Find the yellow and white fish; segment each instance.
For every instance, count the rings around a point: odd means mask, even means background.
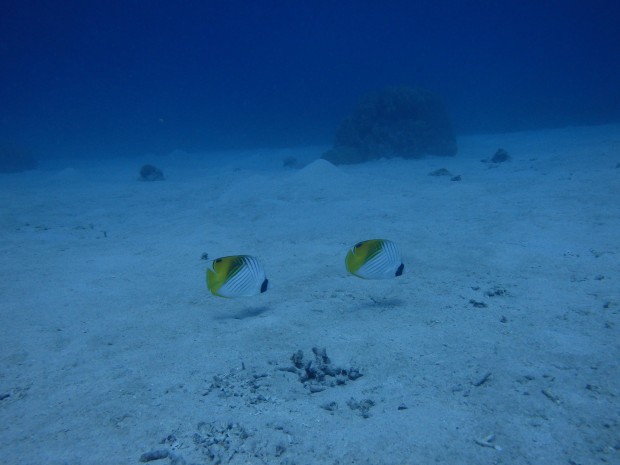
[[[348,252],[345,261],[347,271],[356,276],[365,279],[385,279],[397,277],[402,275],[404,268],[399,250],[395,243],[391,241],[383,239],[374,239],[356,243]]]
[[[246,255],[237,255],[218,258],[212,261],[206,272],[206,276],[207,286],[211,293],[216,296],[230,298],[256,295],[267,291],[268,283],[264,269],[261,263],[254,257]]]

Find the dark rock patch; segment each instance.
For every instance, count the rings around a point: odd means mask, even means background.
[[[447,111],[438,95],[423,89],[412,89],[404,87],[393,87],[363,97],[354,109],[351,115],[344,119],[337,130],[333,147],[322,156],[333,164],[352,164],[385,157],[419,158],[425,155],[452,156],[457,152],[456,138]]]
[[[471,299],[470,298],[469,303],[476,308],[486,308],[487,306],[487,304],[486,303],[481,301],[477,301],[473,299]]]
[[[438,169],[433,171],[427,174],[430,176],[440,177],[441,176],[452,176],[452,175],[449,170],[448,170],[444,168],[440,168]]]
[[[480,160],[484,163],[492,163],[497,164],[509,161],[511,160],[511,157],[505,149],[499,148],[495,153],[491,159],[486,159]]]
[[[164,180],[164,176],[162,171],[158,168],[149,164],[145,164],[147,165],[143,165],[140,171],[140,180],[145,181],[160,181]]]
[[[509,292],[505,289],[497,286],[484,292],[484,295],[488,297],[505,296],[509,296]]]

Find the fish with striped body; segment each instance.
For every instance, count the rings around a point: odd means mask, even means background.
[[[391,241],[383,239],[373,239],[357,243],[349,250],[346,256],[345,261],[347,271],[356,276],[365,279],[385,279],[397,277],[402,275],[404,268],[399,250],[395,243]]]
[[[206,272],[206,276],[207,286],[213,295],[228,298],[252,296],[267,291],[268,283],[263,266],[256,258],[248,255],[237,255],[218,258],[212,261]]]

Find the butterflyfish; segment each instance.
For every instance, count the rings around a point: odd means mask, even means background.
[[[365,279],[385,279],[397,277],[402,275],[404,268],[398,248],[394,242],[383,239],[373,239],[360,242],[351,247],[346,256],[345,262],[347,271],[356,276]]]
[[[218,258],[212,261],[206,272],[206,276],[207,286],[213,295],[228,298],[240,297],[257,295],[266,291],[268,286],[268,281],[262,264],[254,257],[246,255],[237,255]]]

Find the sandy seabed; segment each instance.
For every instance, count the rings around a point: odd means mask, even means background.
[[[620,125],[463,137],[456,158],[392,159],[339,168],[319,159],[319,148],[192,155],[177,152],[164,157],[102,161],[56,160],[37,171],[0,176],[0,297],[0,457],[3,464],[139,464],[140,460],[162,465],[201,464],[547,464],[583,465],[620,462]],[[205,255],[251,254],[263,261],[271,289],[253,298],[227,300],[209,295],[205,285]],[[388,281],[366,281],[347,275],[343,264],[346,252],[356,241],[384,237],[399,244],[405,265],[404,276]],[[163,168],[164,182],[139,182],[138,171],[146,161]],[[513,157],[506,163],[484,163],[501,147]],[[283,168],[285,157],[296,157],[302,168]],[[446,176],[428,176],[440,167],[451,172]]]

